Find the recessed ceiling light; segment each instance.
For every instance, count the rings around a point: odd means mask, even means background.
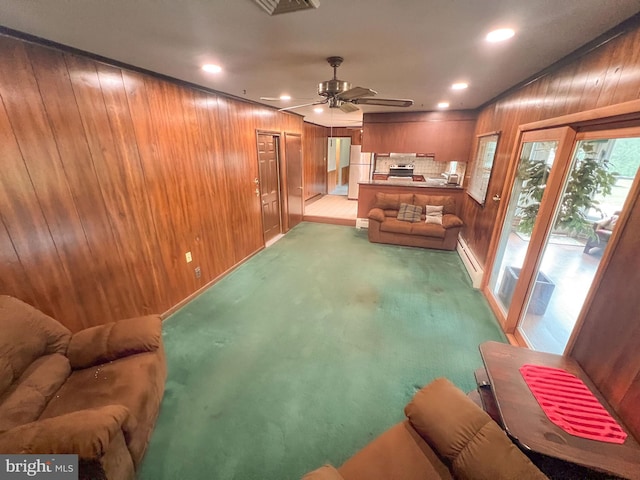
[[[468,84],[464,82],[458,82],[460,83],[456,83],[452,84],[451,88],[454,90],[463,90],[467,88],[468,88]]]
[[[203,70],[209,73],[219,73],[223,70],[220,66],[212,64],[206,64],[202,66],[202,70]]]
[[[317,108],[314,108],[314,112],[318,113],[322,113],[323,112],[323,108],[319,107],[315,107]]]
[[[499,29],[489,32],[486,37],[487,41],[492,43],[499,42],[506,40],[514,36],[515,33],[513,29],[503,28],[504,29]]]
[[[447,102],[439,102],[437,105],[438,108],[447,108],[449,107],[449,103]]]
[[[291,96],[289,95],[284,94],[279,97],[280,99],[281,100],[286,101],[291,100]]]

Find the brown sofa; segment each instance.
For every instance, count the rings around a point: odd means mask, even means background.
[[[147,445],[158,414],[166,377],[166,369],[159,316],[145,316],[93,327],[73,334],[59,322],[21,301],[10,296],[0,296],[0,453],[33,454],[79,454],[81,478],[133,479]]]
[[[455,250],[459,233],[463,225],[462,221],[456,214],[456,207],[455,198],[448,196],[441,196],[414,194],[388,194],[378,192],[374,206],[369,213],[368,237],[370,242],[449,250]],[[398,212],[402,203],[420,206],[422,210],[421,221],[411,222],[398,220]],[[442,225],[425,223],[425,205],[443,206]]]
[[[435,479],[542,480],[547,478],[511,441],[495,422],[477,405],[446,379],[440,378],[419,391],[405,408],[406,419],[383,433],[349,459],[337,469],[330,465],[326,465],[305,475],[302,480],[424,480]]]

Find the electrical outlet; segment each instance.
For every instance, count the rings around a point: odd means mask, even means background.
[[[194,272],[195,270],[195,276],[196,278],[200,278],[201,276],[201,269],[198,265],[198,267],[195,267]]]
[[[185,256],[186,258],[186,262],[188,263],[192,262],[192,256],[191,252],[186,252]]]

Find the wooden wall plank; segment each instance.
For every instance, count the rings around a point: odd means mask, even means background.
[[[65,320],[75,329],[88,325],[84,322],[96,313],[82,300],[97,294],[98,286],[88,270],[81,268],[91,261],[91,256],[84,233],[79,222],[77,210],[69,187],[57,147],[24,44],[4,40],[1,46],[3,52],[19,64],[19,68],[14,68],[6,62],[1,62],[0,75],[3,79],[0,89],[6,111],[12,125],[15,139],[19,147],[25,172],[20,175],[24,181],[28,180],[32,184],[37,201],[37,205],[44,220],[59,261],[58,265],[68,283],[72,284],[79,283],[78,287],[69,292],[70,300],[78,303],[77,307],[66,316]]]
[[[640,47],[640,29],[634,29],[605,44],[581,58],[484,108],[479,114],[476,135],[489,131],[502,131],[490,184],[490,194],[503,190],[505,175],[519,125],[591,109],[613,102],[620,103],[638,98],[640,79],[639,51]],[[462,234],[480,262],[485,264],[498,209],[488,203],[483,207],[466,197],[462,217],[466,224]]]
[[[256,128],[302,134],[302,117],[218,96],[18,39],[2,36],[0,40],[0,154],[3,161],[3,174],[0,178],[0,264],[4,267],[0,292],[21,298],[57,318],[73,330],[130,316],[168,311],[263,246],[259,199],[254,196],[254,179],[257,175]],[[187,264],[184,253],[191,250],[194,262]],[[202,277],[196,279],[194,266],[201,266]]]
[[[49,123],[55,139],[61,162],[87,244],[89,254],[79,259],[84,265],[84,270],[87,280],[82,282],[87,294],[81,295],[82,301],[90,311],[90,318],[100,318],[107,311],[109,318],[121,318],[121,313],[118,308],[112,310],[112,306],[127,306],[129,311],[133,311],[134,302],[129,296],[128,292],[119,292],[111,287],[115,272],[110,263],[111,246],[105,240],[112,238],[112,232],[108,221],[104,204],[91,158],[64,58],[60,53],[47,51],[29,44],[27,48]],[[94,323],[87,318],[88,326]]]

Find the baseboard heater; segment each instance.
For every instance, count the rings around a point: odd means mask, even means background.
[[[481,284],[484,273],[483,268],[463,238],[458,237],[457,247],[456,249],[471,279],[473,288],[479,289]]]

